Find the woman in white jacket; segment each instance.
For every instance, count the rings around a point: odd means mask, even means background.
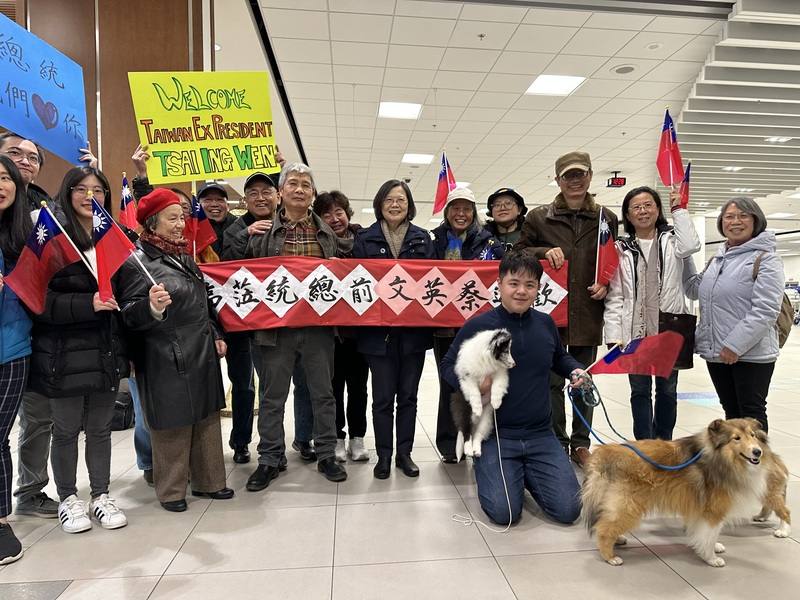
[[[622,207],[622,222],[628,237],[617,241],[616,246],[620,259],[620,265],[610,284],[605,305],[604,322],[604,339],[609,344],[626,344],[635,339],[659,333],[659,313],[684,314],[688,313],[683,290],[683,259],[698,251],[701,245],[688,211],[680,207],[680,194],[675,190],[669,195],[674,227],[669,226],[663,212],[661,200],[657,191],[645,186],[633,189],[626,194]],[[670,440],[677,417],[677,369],[668,378],[656,377],[655,409],[652,402],[652,376],[629,375],[634,436],[637,440],[654,438]]]
[[[776,238],[772,232],[766,231],[767,221],[759,205],[751,198],[732,198],[723,206],[717,221],[717,229],[726,239],[701,273],[687,277],[686,293],[689,297],[699,299],[700,316],[696,333],[696,352],[707,361],[708,370],[727,419],[746,417],[756,418],[767,432],[766,399],[779,349],[776,321],[780,311],[784,289],[783,263],[776,251]]]

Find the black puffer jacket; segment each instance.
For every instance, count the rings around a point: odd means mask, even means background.
[[[148,294],[151,284],[132,258],[125,263],[118,274],[119,293],[117,297],[126,326],[131,330],[131,357],[135,364],[137,381],[147,423],[152,429],[161,430],[191,425],[201,421],[225,406],[222,378],[214,341],[223,337],[213,318],[202,274],[189,256],[169,256],[150,244],[139,241],[137,255],[155,280],[164,285],[173,300],[160,321],[153,317],[150,311]]]
[[[50,282],[44,313],[33,316],[31,372],[28,388],[51,398],[78,396],[91,393],[117,391],[120,379],[129,375],[129,365],[119,312],[93,310],[92,299],[98,289],[96,280],[81,260],[57,272]]]

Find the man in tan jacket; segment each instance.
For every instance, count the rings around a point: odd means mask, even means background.
[[[561,190],[552,203],[529,210],[522,228],[521,238],[514,249],[529,249],[538,259],[546,259],[554,269],[558,269],[568,262],[568,325],[559,329],[562,342],[573,357],[582,364],[588,365],[595,361],[597,346],[602,343],[604,300],[608,288],[595,282],[596,261],[600,207],[588,191],[593,176],[589,153],[574,151],[559,157],[555,164],[555,179]],[[553,428],[562,445],[576,463],[582,467],[589,456],[589,432],[577,414],[573,414],[571,435],[567,435],[563,390],[564,380],[551,372],[551,397]],[[603,209],[612,233],[616,238],[618,223],[616,215],[608,209]],[[581,406],[581,412],[591,425],[593,410],[589,407]]]

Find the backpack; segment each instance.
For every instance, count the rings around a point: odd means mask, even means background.
[[[782,300],[779,314],[776,323],[778,334],[778,338],[779,348],[782,348],[787,340],[792,328],[794,320],[794,310],[790,300],[785,291],[782,295]],[[754,282],[757,277],[761,261],[766,252],[763,252],[754,260],[752,278]]]

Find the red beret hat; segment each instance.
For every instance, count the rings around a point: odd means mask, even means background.
[[[164,188],[157,188],[139,200],[137,210],[137,221],[143,226],[147,218],[174,204],[180,205],[180,198],[176,193]]]

